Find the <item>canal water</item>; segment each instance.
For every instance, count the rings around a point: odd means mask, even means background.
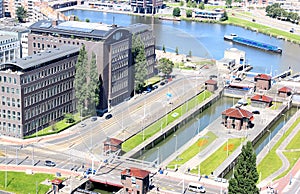
[[[218,60],[223,58],[224,50],[233,47],[237,48],[246,52],[247,59],[248,63],[254,67],[253,72],[277,74],[286,70],[290,67],[296,72],[300,72],[300,67],[299,63],[300,59],[300,46],[274,38],[235,26],[229,25],[203,23],[187,21],[182,21],[178,22],[161,20],[150,17],[133,16],[124,14],[120,14],[82,10],[73,10],[64,12],[65,15],[74,15],[78,16],[80,20],[84,20],[88,18],[91,22],[100,22],[108,24],[116,24],[119,26],[127,26],[131,24],[140,23],[148,24],[152,26],[156,40],[156,45],[161,48],[163,44],[170,51],[174,51],[177,46],[180,53],[188,54],[192,50],[192,55],[207,58],[212,58]],[[224,35],[229,34],[234,33],[240,36],[266,43],[281,47],[283,50],[283,55],[263,51],[255,48],[235,44],[223,40]]]

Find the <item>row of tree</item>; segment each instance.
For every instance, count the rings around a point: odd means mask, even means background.
[[[288,12],[282,8],[281,7],[279,3],[276,3],[272,5],[268,5],[266,8],[267,16],[269,16],[273,18],[276,18],[293,22],[298,23],[299,18],[300,19],[298,14],[294,12]]]

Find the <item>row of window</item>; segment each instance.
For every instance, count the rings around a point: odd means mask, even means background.
[[[0,51],[3,51],[4,50],[17,48],[19,46],[18,42],[13,42],[15,43],[11,43],[6,45],[0,46]],[[17,41],[19,40],[14,40]]]
[[[112,66],[112,72],[118,69],[122,68],[126,66],[128,66],[128,60],[127,59],[125,60],[120,61],[117,63],[113,63]]]
[[[114,82],[118,80],[128,76],[128,69],[122,70],[124,69],[119,69],[121,70],[115,71],[112,73],[112,82]]]
[[[59,39],[51,39],[40,37],[42,38],[38,37],[33,37],[34,40],[38,39],[36,40],[38,40],[50,42],[59,43],[67,44],[80,45],[80,42],[76,41],[72,41],[72,43],[69,39],[68,41]],[[33,46],[34,48],[38,47],[36,48],[41,48],[41,44],[40,43],[36,44],[36,42],[33,42]],[[42,42],[42,47],[44,47],[44,45]],[[52,45],[55,46],[57,45]]]
[[[128,82],[126,81],[120,81],[122,82],[113,83],[112,86],[112,93],[113,93],[117,92],[127,87],[128,86]]]
[[[0,118],[2,118],[10,120],[16,120],[20,121],[21,120],[21,116],[20,112],[19,112],[8,110],[3,109],[2,112],[0,109]]]
[[[120,53],[112,57],[112,63],[116,62],[117,61],[124,60],[122,59],[127,59],[128,57],[128,52],[126,51],[122,53]]]
[[[127,51],[127,53],[129,48],[128,47],[129,45],[127,41],[126,42],[120,45],[121,46],[116,46],[115,48],[115,45],[113,49],[112,50],[112,55],[119,53],[123,51]]]
[[[32,85],[28,87],[24,87],[24,94],[26,94],[32,92],[41,88],[43,88],[49,85],[51,85],[62,80],[65,80],[75,75],[75,70],[73,71],[69,71],[53,77],[47,80],[43,81],[40,82]]]
[[[0,83],[10,83],[17,84],[17,79],[15,78],[3,76],[0,76]]]
[[[6,91],[4,86],[3,85],[1,88],[2,93],[7,93],[16,94],[20,94],[20,89],[18,88],[15,89],[15,88],[6,87]]]
[[[51,112],[46,114],[41,117],[31,121],[31,122],[26,123],[24,126],[24,132],[27,133],[47,124],[51,124],[49,123],[63,116],[65,112],[66,113],[73,112],[74,110],[73,104],[68,104],[64,106]]]
[[[1,103],[4,107],[5,105],[9,107],[11,107],[9,106],[16,107],[20,108],[21,104],[20,106],[20,99],[16,99],[15,101],[15,98],[13,98],[2,96],[2,103]]]
[[[39,79],[56,74],[61,71],[64,70],[71,68],[76,64],[75,60],[60,64],[58,64],[55,66],[47,69],[41,70],[40,71],[35,73],[35,74],[28,75],[21,78],[21,84],[24,84],[39,80]]]
[[[41,92],[36,93],[29,96],[24,97],[24,107],[30,106],[41,101],[51,98],[51,97],[66,91],[70,89],[73,89],[73,81],[68,81],[63,83],[55,85],[54,86],[41,91]]]
[[[21,130],[21,126],[19,125],[9,123],[5,122],[1,122],[0,120],[0,131],[8,133],[12,133],[16,134],[20,132]]]

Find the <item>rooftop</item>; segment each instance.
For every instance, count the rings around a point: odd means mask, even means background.
[[[151,173],[148,171],[137,168],[132,167],[129,169],[125,169],[120,173],[123,175],[125,175],[138,178],[141,179],[142,179],[148,176]]]
[[[230,108],[222,112],[222,115],[226,115],[227,116],[241,119],[246,118],[251,118],[253,115],[254,114],[246,110],[238,108]]]
[[[273,78],[269,75],[265,74],[257,74],[259,75],[255,76],[256,80],[257,78],[260,79],[266,80],[270,80]]]
[[[14,60],[14,61],[7,62],[2,64],[0,64],[0,69],[5,70],[7,66],[13,65],[24,70],[28,69],[32,67],[38,66],[49,61],[60,58],[67,55],[71,54],[75,52],[79,52],[79,47],[71,45],[63,45],[63,46],[53,49],[47,50],[44,52],[32,55]]]
[[[263,95],[256,95],[252,97],[251,96],[251,100],[258,101],[266,102],[269,103],[273,101],[274,100],[270,97]]]

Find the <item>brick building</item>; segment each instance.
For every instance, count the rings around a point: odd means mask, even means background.
[[[271,87],[271,81],[272,77],[268,75],[264,74],[259,74],[254,77],[254,78],[256,89],[267,90],[269,90]]]
[[[155,56],[155,39],[149,26],[144,24],[137,24],[126,27],[118,27],[115,25],[111,25],[96,23],[92,23],[72,21],[51,21],[43,20],[35,23],[30,27],[30,33],[28,36],[29,45],[28,46],[29,53],[37,53],[49,48],[55,48],[62,45],[67,44],[75,45],[79,47],[84,44],[88,53],[90,60],[93,51],[95,53],[98,72],[99,76],[99,80],[101,84],[100,89],[99,104],[97,108],[100,113],[106,112],[110,108],[118,104],[131,97],[134,93],[134,67],[131,52],[132,38],[133,34],[139,34],[145,45],[146,52],[148,77],[154,76]]]
[[[251,98],[251,106],[255,107],[264,108],[272,106],[273,99],[270,97],[263,95],[256,95],[252,97]]]
[[[21,138],[36,132],[49,125],[53,121],[62,119],[65,113],[70,113],[76,110],[74,87],[73,87],[75,72],[75,66],[79,52],[79,48],[71,45],[66,45],[59,48],[49,50],[45,52],[32,55],[14,60],[10,62],[0,64],[0,81],[1,85],[0,96],[0,133],[9,136]]]
[[[205,89],[207,89],[207,90],[212,92],[216,90],[217,90],[218,86],[217,88],[217,81],[212,79],[208,79],[210,80],[205,81]]]
[[[123,185],[124,193],[140,194],[144,194],[148,192],[149,188],[150,181],[149,178],[150,172],[145,170],[140,169],[131,167],[131,168],[123,170],[121,173],[121,182]]]
[[[285,86],[285,87],[280,88],[278,91],[278,96],[283,97],[287,97],[291,95],[292,95],[292,89],[288,87]]]
[[[251,126],[251,122],[253,119],[253,113],[250,112],[246,110],[238,108],[230,108],[222,112],[222,121],[225,127],[229,129],[241,130],[242,129],[247,129]]]

